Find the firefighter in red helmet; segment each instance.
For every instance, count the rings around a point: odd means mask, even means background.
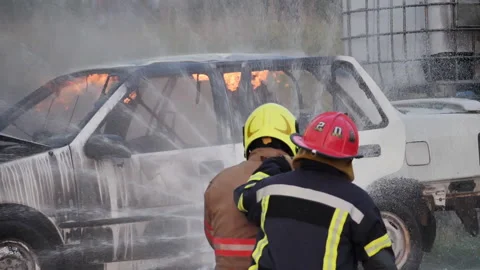
[[[234,191],[234,199],[238,209],[244,213],[249,220],[261,228],[252,255],[252,266],[248,269],[274,269],[278,270],[305,269],[321,269],[325,270],[346,269],[357,269],[359,260],[365,269],[397,269],[391,243],[379,211],[371,198],[363,189],[352,183],[354,176],[352,165],[353,159],[362,157],[358,154],[359,144],[358,131],[354,123],[346,114],[335,112],[327,112],[316,117],[308,125],[303,136],[295,134],[291,136],[292,142],[300,148],[293,160],[293,172],[287,160],[282,157],[267,158],[252,175],[247,183],[240,186]]]

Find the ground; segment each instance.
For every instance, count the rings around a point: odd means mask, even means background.
[[[436,213],[437,221],[437,236],[434,248],[431,253],[426,255],[424,258],[421,269],[430,270],[430,269],[441,270],[467,270],[480,269],[480,258],[477,253],[480,249],[480,238],[471,236],[464,231],[463,226],[460,222],[457,216],[453,213],[447,212],[449,213]]]

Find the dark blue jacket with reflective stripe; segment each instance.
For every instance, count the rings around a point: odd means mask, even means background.
[[[300,168],[291,172],[284,158],[272,158],[265,161],[259,169],[251,176],[249,181],[234,191],[234,199],[238,209],[246,214],[249,220],[261,227],[252,257],[252,264],[261,269],[293,270],[298,269],[306,270],[313,269],[333,270],[338,269],[357,269],[358,261],[364,262],[364,268],[372,258],[380,258],[384,261],[376,265],[374,269],[396,269],[390,240],[379,211],[370,197],[364,190],[349,181],[345,174],[328,165],[308,160],[302,160]]]

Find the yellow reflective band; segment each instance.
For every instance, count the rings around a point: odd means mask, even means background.
[[[325,252],[323,263],[323,270],[336,270],[336,265],[338,253],[338,248],[341,236],[346,220],[348,216],[348,211],[343,210],[337,208],[335,211],[330,224],[326,243]]]
[[[262,254],[264,249],[268,244],[268,240],[267,235],[265,231],[265,224],[266,214],[268,210],[268,208],[270,196],[267,196],[262,199],[261,207],[262,205],[262,211],[260,227],[263,232],[264,236],[256,245],[256,247],[252,254],[252,257],[255,263],[255,264],[249,267],[248,270],[258,270],[260,258]]]
[[[384,235],[374,240],[365,246],[364,248],[368,256],[371,257],[375,255],[380,251],[385,248],[393,246],[392,245],[392,243],[387,233]]]
[[[270,175],[267,174],[262,172],[258,172],[254,174],[249,178],[248,182],[253,181],[259,181],[270,176]]]
[[[249,212],[244,208],[243,199],[243,194],[241,194],[238,202],[237,205],[238,210],[239,210],[246,213],[247,212]]]
[[[254,182],[254,183],[249,184],[244,187],[244,189],[248,189],[256,185],[257,183]]]

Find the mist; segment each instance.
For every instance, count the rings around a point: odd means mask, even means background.
[[[184,54],[217,53],[236,53],[299,52],[308,55],[335,55],[344,51],[340,39],[341,32],[340,1],[328,0],[236,0],[162,0],[145,1],[135,0],[90,0],[1,0],[0,8],[0,79],[3,83],[0,99],[0,111],[11,106],[25,96],[55,77],[92,67],[127,64],[157,57]],[[79,184],[84,191],[85,201],[96,201],[94,187],[99,188],[112,198],[98,198],[100,204],[84,205],[80,211],[93,219],[101,216],[101,207],[135,206],[128,198],[136,198],[145,204],[156,205],[160,202],[193,202],[196,207],[187,210],[195,213],[186,215],[180,207],[172,213],[161,213],[168,217],[149,226],[144,234],[152,240],[165,242],[165,250],[150,250],[161,257],[161,261],[151,262],[133,262],[124,269],[144,268],[155,269],[178,266],[179,262],[200,265],[211,265],[213,254],[203,235],[202,195],[207,183],[199,181],[191,183],[191,172],[196,162],[179,162],[175,182],[167,182],[169,167],[164,165],[165,171],[157,169],[172,160],[190,160],[179,153],[175,156],[143,157],[151,162],[150,172],[158,173],[137,181],[128,181],[133,177],[114,177],[114,168],[105,163],[95,163],[98,168],[86,165],[74,154],[73,162],[83,176]],[[113,242],[103,242],[99,235],[97,243],[104,245],[113,245],[113,255],[128,258],[132,235],[140,234],[138,227],[123,225],[113,232]],[[221,156],[226,163],[233,163],[231,152],[217,152],[210,155]],[[184,87],[193,101],[197,91],[195,87]],[[85,96],[80,106],[91,106],[89,97]],[[32,117],[26,126],[43,123]],[[101,235],[102,229],[81,232]],[[200,124],[189,129],[201,129],[209,126]],[[123,269],[113,263],[110,269]],[[205,107],[204,112],[213,114],[210,108]],[[82,156],[81,148],[72,150]],[[94,85],[86,83],[83,88]]]
[[[52,0],[47,1],[5,0],[0,3],[0,79],[3,83],[2,102],[9,104],[16,101],[49,80],[59,75],[93,66],[120,63],[168,55],[208,53],[299,51],[311,55],[325,55],[338,54],[342,49],[339,37],[341,29],[340,18],[340,3],[326,0],[314,1],[272,0],[268,1],[252,0],[241,1],[185,0],[118,1]]]

